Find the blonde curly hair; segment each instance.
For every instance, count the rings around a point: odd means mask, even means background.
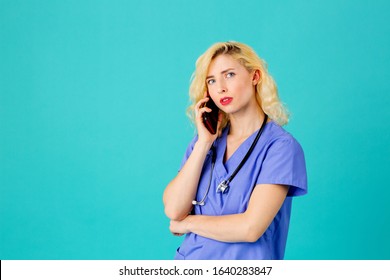
[[[251,47],[242,43],[231,41],[226,42],[220,42],[213,45],[196,60],[196,68],[191,78],[191,84],[189,89],[189,93],[191,104],[187,109],[187,113],[192,121],[195,122],[194,108],[197,102],[204,97],[204,94],[207,90],[206,78],[211,61],[218,56],[224,54],[230,55],[242,65],[250,72],[257,70],[260,70],[260,80],[255,88],[256,92],[256,99],[258,104],[267,115],[271,119],[280,125],[284,125],[288,123],[289,117],[287,110],[280,100],[278,94],[277,87],[275,82],[268,72],[266,62],[257,55]],[[227,124],[229,120],[227,114],[223,113],[223,116],[221,128],[224,128]]]

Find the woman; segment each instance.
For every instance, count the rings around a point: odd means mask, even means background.
[[[215,43],[197,60],[196,68],[190,88],[191,105],[190,110],[198,132],[187,148],[179,173],[166,187],[163,198],[166,215],[171,219],[170,230],[174,235],[187,235],[176,253],[175,259],[283,259],[289,224],[293,196],[304,195],[307,191],[307,182],[304,155],[300,144],[280,126],[288,123],[288,116],[278,97],[276,85],[267,71],[265,64],[249,46],[237,42]],[[211,98],[219,109],[217,133],[213,134],[206,128],[202,117],[204,113],[213,111],[204,105]]]

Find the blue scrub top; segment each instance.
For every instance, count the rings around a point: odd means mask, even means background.
[[[226,143],[229,127],[224,128],[221,136],[215,142],[217,156],[213,173],[210,190],[203,206],[194,206],[194,215],[211,215],[216,216],[242,213],[246,211],[253,188],[259,184],[281,184],[289,186],[288,194],[281,208],[266,231],[257,241],[252,243],[246,242],[227,243],[214,240],[192,233],[188,233],[176,253],[175,259],[220,259],[283,259],[289,225],[292,202],[292,197],[307,194],[307,180],[304,154],[300,145],[292,136],[276,123],[272,121],[266,124],[259,140],[249,158],[230,184],[230,190],[224,194],[216,191],[219,183],[228,178],[234,171],[244,157],[256,136],[257,131],[245,140],[228,160],[225,164],[223,160],[226,148]],[[206,192],[208,186],[211,169],[211,151],[208,151],[199,182],[196,200],[200,201]],[[190,155],[197,140],[196,135],[188,147],[181,165],[182,167]]]

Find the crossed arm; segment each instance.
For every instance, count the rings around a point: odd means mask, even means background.
[[[163,200],[167,217],[171,219],[170,228],[171,232],[177,235],[181,235],[190,232],[209,238],[225,242],[254,242],[260,238],[269,226],[282,205],[287,194],[289,186],[272,184],[260,184],[255,187],[251,195],[247,210],[243,213],[238,214],[219,216],[191,215],[187,214],[192,210],[192,201],[195,196],[202,167],[207,153],[211,147],[212,141],[204,142],[198,141],[194,146],[193,150],[186,163],[178,174],[168,185],[164,192]]]
[[[288,191],[288,187],[283,185],[265,184],[261,184],[256,186],[251,196],[247,210],[243,213],[230,215],[218,216],[194,215],[189,215],[182,220],[171,220],[170,227],[171,232],[177,235],[184,234],[190,232],[209,238],[224,242],[255,242],[261,237],[273,220],[283,203]]]

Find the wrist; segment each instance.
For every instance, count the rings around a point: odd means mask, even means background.
[[[211,147],[213,143],[214,142],[202,141],[198,140],[195,144],[194,149],[197,149],[207,154]]]
[[[186,220],[186,224],[185,226],[186,232],[192,232],[193,230],[193,225],[195,216],[194,215],[190,215],[188,216],[187,216]]]

